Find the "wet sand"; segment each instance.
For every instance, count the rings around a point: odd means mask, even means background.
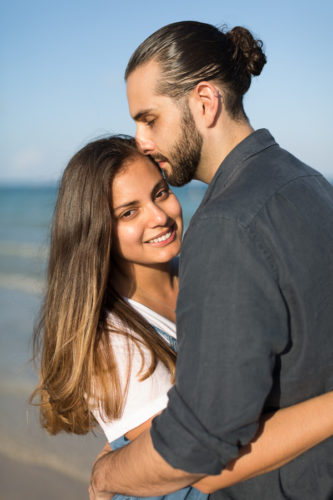
[[[77,500],[88,499],[88,484],[82,481],[77,480],[48,468],[12,460],[0,453],[0,500],[7,500]]]
[[[105,443],[105,438],[102,432],[97,428],[96,435],[75,436],[63,433],[51,437],[40,427],[38,409],[28,405],[27,401],[29,394],[28,388],[21,384],[21,393],[16,386],[12,388],[0,382],[0,397],[1,401],[0,426],[0,500],[75,500],[88,499],[88,488],[92,463]]]

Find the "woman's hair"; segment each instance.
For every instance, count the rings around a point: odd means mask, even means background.
[[[100,407],[109,419],[120,417],[126,390],[118,378],[117,365],[109,335],[126,335],[128,347],[131,339],[137,346],[142,356],[141,379],[147,378],[154,370],[159,360],[165,364],[173,377],[175,369],[175,355],[171,348],[157,335],[154,330],[116,291],[113,281],[114,262],[112,258],[112,210],[111,189],[113,177],[130,162],[140,155],[132,138],[124,136],[113,136],[90,143],[78,152],[70,161],[63,175],[56,205],[52,229],[46,293],[38,323],[35,327],[33,347],[35,360],[40,359],[40,381],[31,398],[39,397],[42,426],[53,434],[62,430],[79,434],[87,433],[96,423],[90,411],[92,401]],[[142,345],[146,346],[151,354],[150,366],[145,366]],[[109,311],[116,320],[111,325]]]
[[[136,50],[131,57],[127,66],[125,74],[125,80],[139,66],[153,59],[160,63],[161,77],[156,86],[156,92],[177,99],[181,98],[194,88],[201,81],[216,81],[223,88],[226,109],[234,119],[245,115],[242,102],[242,98],[250,86],[252,75],[258,76],[266,62],[266,58],[262,50],[262,41],[256,40],[248,30],[242,27],[236,27],[227,32],[224,26],[220,29],[209,24],[192,21],[184,21],[166,25],[147,38]]]

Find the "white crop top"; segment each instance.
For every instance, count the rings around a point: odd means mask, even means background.
[[[139,381],[140,375],[138,373],[142,365],[142,359],[138,347],[131,341],[131,369],[127,393],[124,403],[122,415],[119,419],[109,422],[105,416],[103,420],[103,410],[96,408],[93,412],[96,419],[102,428],[109,442],[114,440],[125,434],[132,429],[140,425],[157,413],[163,410],[167,405],[168,400],[167,393],[172,386],[170,374],[168,370],[162,362],[158,362],[155,370],[152,375],[143,381]],[[110,334],[110,339],[114,353],[116,357],[120,381],[125,390],[129,364],[128,353],[128,342],[127,338],[121,335],[114,335]],[[153,326],[157,327],[172,337],[176,339],[176,324],[145,306],[131,299],[126,299],[131,306],[138,312]],[[150,354],[148,349],[141,345],[142,352],[149,366]]]

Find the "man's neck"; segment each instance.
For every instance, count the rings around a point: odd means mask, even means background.
[[[202,153],[202,158],[196,174],[196,179],[209,184],[213,178],[216,172],[223,161],[233,149],[249,135],[255,131],[247,120],[239,122],[229,119],[227,119],[228,123],[221,123],[220,126],[211,131],[203,146]]]

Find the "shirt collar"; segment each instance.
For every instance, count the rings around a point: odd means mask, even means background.
[[[248,136],[242,141],[228,154],[219,167],[207,189],[205,198],[209,197],[209,193],[217,182],[225,188],[230,183],[232,179],[241,169],[246,160],[264,150],[276,144],[276,143],[273,137],[267,129],[259,129]]]

